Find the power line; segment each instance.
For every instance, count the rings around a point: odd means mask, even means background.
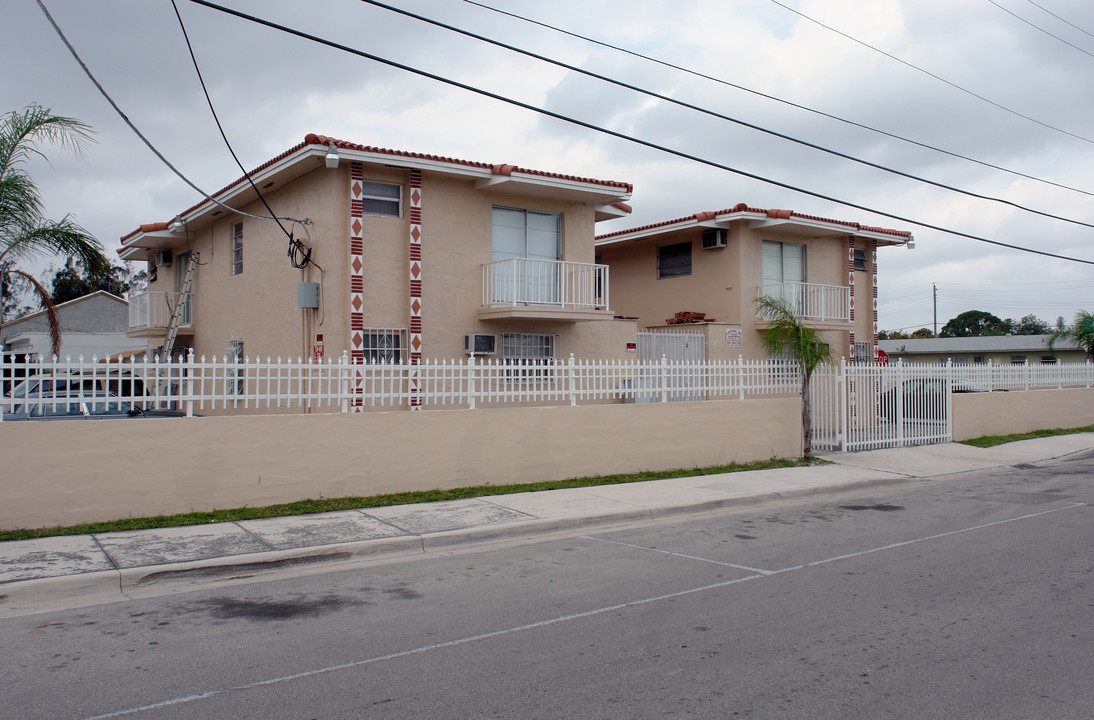
[[[195,55],[183,20],[179,11],[175,0],[170,0],[177,18],[195,70],[211,113],[223,140],[229,152],[246,179],[272,218],[288,239],[289,243],[288,255],[293,268],[302,269],[312,262],[311,257],[311,248],[305,249],[300,241],[294,238],[292,233],[283,225],[253,180],[250,174],[242,164],[228,139],[214,107]]]
[[[1043,6],[1032,0],[1026,0],[1031,4],[1064,23],[1081,32],[1093,38],[1094,34],[1089,32],[1075,24],[1052,12]]]
[[[998,203],[1037,215],[1094,229],[1094,224],[1033,209],[1005,199],[985,195],[945,184],[863,159],[741,120],[691,103],[686,102],[618,80],[533,52],[490,38],[405,10],[394,7],[378,0],[358,0],[363,3],[372,5],[468,37],[620,87],[669,103],[732,123],[847,160],[905,178],[975,198]]]
[[[231,207],[211,196],[192,182],[175,167],[147,138],[133,123],[117,104],[95,77],[74,48],[41,0],[35,0],[54,30],[86,75],[119,116],[157,158],[187,185],[211,202],[241,216],[262,220],[269,220],[269,217],[253,215]],[[308,221],[285,217],[284,219],[303,224]]]
[[[1026,179],[1090,196],[1094,196],[1094,192],[1084,190],[1061,183],[1011,169],[934,146],[797,103],[679,65],[567,30],[524,16],[471,0],[462,0],[466,3],[593,44],[623,53],[688,74],[743,91],[773,101],[925,149]]]
[[[1094,58],[1094,54],[1054,34],[1000,5],[994,0],[986,0],[992,5],[1010,15],[1016,19],[1037,30],[1082,53]]]
[[[769,1],[799,16],[804,19],[869,49],[939,81],[949,86],[1006,112],[1049,129],[1088,143],[1094,144],[1094,140],[1086,137],[1057,127],[1016,111],[914,64],[819,21],[777,0]]]
[[[591,130],[684,159],[830,202],[917,226],[956,236],[1028,253],[1086,264],[1094,265],[1094,260],[1086,260],[1015,245],[935,225],[839,199],[745,171],[635,137],[510,98],[426,71],[419,69],[267,20],[204,0],[187,0],[193,3],[257,24],[423,77]]]

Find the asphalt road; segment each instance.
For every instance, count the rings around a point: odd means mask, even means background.
[[[212,588],[142,600],[0,620],[0,716],[7,718],[677,718],[1018,718],[1089,719],[1094,710],[1094,452],[1059,462],[956,475],[853,494],[830,495],[579,536],[485,545],[407,559],[389,558],[343,570],[259,582],[225,578]]]

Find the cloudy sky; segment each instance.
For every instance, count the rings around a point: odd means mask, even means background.
[[[769,129],[947,185],[1083,223],[1094,223],[1094,4],[1083,0],[634,0],[482,0],[496,7],[859,124],[1005,169],[992,169],[507,17],[462,0],[389,0],[390,4]],[[880,252],[880,326],[886,329],[932,326],[932,282],[938,286],[938,325],[964,310],[981,309],[1012,319],[1031,313],[1051,322],[1094,307],[1094,266],[1018,252],[876,215],[680,158],[508,105],[221,13],[185,0],[176,0],[224,130],[245,166],[253,168],[315,132],[361,143],[634,183],[633,215],[598,226],[601,233],[744,203],[913,231],[918,247]],[[226,6],[391,60],[786,184],[912,220],[1033,249],[1094,261],[1094,229],[916,182],[590,79],[355,0],[222,0]],[[51,161],[31,164],[52,218],[69,213],[111,249],[140,223],[167,220],[200,199],[141,143],[98,93],[59,40],[35,0],[8,0],[0,33],[0,112],[38,103],[94,125],[99,142],[81,159],[51,152]],[[209,113],[170,0],[42,0],[85,62],[130,119],[179,170],[205,191],[214,191],[240,176]]]

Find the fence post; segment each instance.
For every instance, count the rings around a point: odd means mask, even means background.
[[[840,371],[837,384],[840,401],[840,418],[841,422],[840,433],[840,451],[845,453],[849,451],[849,410],[848,405],[849,385],[847,381],[847,369],[846,356],[841,357]]]
[[[660,402],[667,402],[668,398],[667,386],[668,374],[668,364],[667,357],[664,353],[662,356],[660,370],[660,390],[661,398]]]
[[[340,410],[341,414],[347,414],[349,411],[349,399],[348,350],[344,350],[339,361],[339,386],[338,393],[340,400]]]
[[[993,359],[989,358],[988,361],[988,392],[994,392],[994,370]]]
[[[1031,373],[1032,371],[1030,363],[1027,361],[1024,365],[1025,386],[1025,390],[1028,391],[1030,390],[1031,382]]]
[[[739,354],[737,367],[737,371],[739,384],[739,399],[743,400],[745,397],[745,376],[743,355]]]
[[[1086,387],[1089,388],[1091,387],[1091,383],[1094,378],[1094,365],[1089,358],[1085,361],[1086,369]]]
[[[475,356],[473,351],[467,361],[468,385],[468,389],[469,409],[473,410],[476,409],[476,391],[475,374],[474,370],[475,366]]]
[[[577,406],[575,380],[575,358],[573,353],[571,353],[568,362],[568,383],[570,403],[571,406]]]
[[[188,419],[193,417],[193,381],[194,365],[195,361],[193,348],[189,348],[188,350],[184,374],[185,382],[180,377],[180,395],[185,397],[185,415]]]
[[[945,441],[952,441],[953,416],[952,411],[953,379],[953,362],[951,357],[947,361],[946,381],[944,390],[945,394],[944,401],[944,425],[943,432]]]
[[[905,421],[904,423],[903,390],[904,385],[903,360],[902,358],[897,361],[897,370],[896,384],[894,387],[894,418],[897,425],[897,447],[904,447],[905,442],[904,433]]]

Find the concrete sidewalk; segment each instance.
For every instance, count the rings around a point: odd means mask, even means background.
[[[1035,463],[1094,449],[1094,434],[1079,434],[1018,442],[987,449],[952,444],[825,455],[830,465],[702,476],[431,503],[206,525],[50,538],[0,543],[0,617],[184,590],[200,582],[233,579],[275,569],[320,566],[383,554],[427,552],[470,542],[540,534],[704,512],[737,505],[832,491],[860,489],[902,481],[1025,463]]]

